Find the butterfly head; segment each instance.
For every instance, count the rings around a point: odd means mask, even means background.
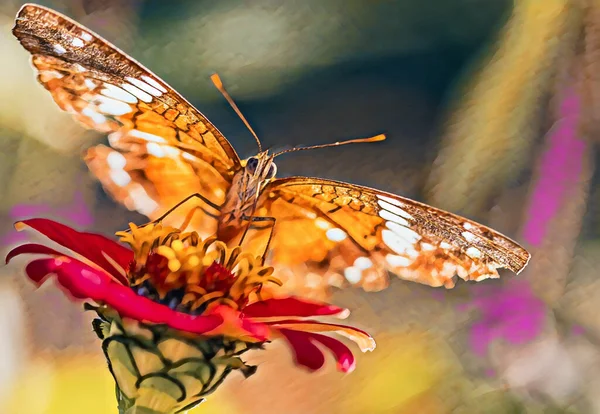
[[[277,170],[276,164],[273,162],[274,156],[268,153],[268,151],[264,151],[255,156],[248,158],[245,162],[244,171],[249,183],[256,183],[260,187],[266,185],[269,181],[275,177]]]

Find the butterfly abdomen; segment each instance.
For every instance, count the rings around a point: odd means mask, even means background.
[[[244,170],[241,170],[234,175],[231,186],[228,191],[223,205],[221,209],[221,215],[219,221],[219,235],[224,232],[226,227],[233,227],[235,230],[241,228],[243,217],[246,215],[251,215],[252,204],[248,203],[248,190],[247,192],[248,177]]]

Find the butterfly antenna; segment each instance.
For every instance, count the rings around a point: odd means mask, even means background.
[[[215,74],[211,75],[211,79],[216,88],[221,92],[224,97],[236,113],[244,123],[255,139],[257,144],[258,144],[259,152],[262,152],[262,146],[260,141],[257,135],[243,115],[231,97],[225,89],[219,75],[215,73]]]
[[[279,153],[274,154],[274,157],[287,153],[322,148],[338,146],[349,144],[362,143],[376,142],[385,140],[386,136],[384,134],[380,134],[375,136],[367,138],[353,139],[345,141],[340,141],[333,143],[302,147],[296,147],[278,152]]]

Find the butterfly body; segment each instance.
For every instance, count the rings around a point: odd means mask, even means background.
[[[222,213],[230,217],[227,221],[221,220],[218,225],[229,224],[233,221],[240,223],[243,217],[247,217],[251,216],[256,205],[259,196],[269,181],[275,177],[276,170],[272,155],[265,151],[254,157],[250,157],[242,168],[234,175],[231,187],[228,192],[225,203],[222,209]]]
[[[264,150],[257,155],[249,158],[241,162],[242,168],[237,171],[233,177],[231,185],[227,193],[224,204],[220,209],[221,213],[218,224],[217,233],[218,239],[228,242],[232,241],[242,230],[243,225],[249,225],[254,218],[255,209],[259,198],[266,185],[274,178],[277,170],[271,154]]]
[[[260,149],[256,156],[241,160],[227,139],[204,115],[156,75],[96,34],[65,16],[42,6],[27,4],[19,11],[13,33],[30,54],[40,82],[50,93],[61,109],[70,113],[85,126],[108,134],[109,146],[99,145],[88,149],[85,159],[91,171],[115,200],[153,220],[161,217],[187,198],[192,206],[173,211],[168,220],[187,220],[187,226],[205,237],[214,235],[231,244],[243,241],[248,250],[261,254],[270,246],[266,259],[297,294],[304,287],[313,291],[323,291],[328,286],[349,284],[377,291],[387,286],[388,273],[426,285],[452,287],[457,277],[474,281],[499,277],[497,268],[506,268],[518,274],[527,264],[530,254],[513,240],[479,223],[401,196],[375,189],[321,178],[307,177],[275,178],[274,155]]]

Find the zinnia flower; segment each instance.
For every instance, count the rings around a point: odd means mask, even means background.
[[[357,328],[305,319],[318,316],[346,317],[349,311],[335,306],[291,297],[261,299],[261,288],[266,284],[280,282],[273,276],[274,268],[261,265],[261,258],[241,251],[240,247],[230,248],[214,238],[201,240],[198,234],[156,224],[140,227],[130,224],[130,232],[117,232],[122,243],[128,244],[130,249],[98,234],[80,232],[48,219],[35,218],[17,223],[16,229],[30,227],[77,254],[78,259],[44,245],[29,243],[15,248],[6,257],[7,262],[21,254],[40,254],[48,256],[30,261],[25,268],[28,277],[39,286],[52,275],[63,289],[75,299],[92,299],[96,305],[86,303],[85,307],[96,312],[99,317],[93,321],[94,330],[102,341],[102,347],[115,381],[120,412],[174,413],[187,410],[203,401],[203,397],[215,390],[230,372],[237,370],[247,377],[255,372],[256,368],[245,363],[240,356],[249,349],[261,349],[265,343],[277,338],[285,339],[293,349],[296,363],[313,371],[323,367],[325,359],[320,348],[328,349],[334,356],[341,371],[348,372],[354,369],[354,357],[350,349],[340,341],[323,333],[338,333],[355,341],[363,352],[374,349],[375,343],[371,336]]]

